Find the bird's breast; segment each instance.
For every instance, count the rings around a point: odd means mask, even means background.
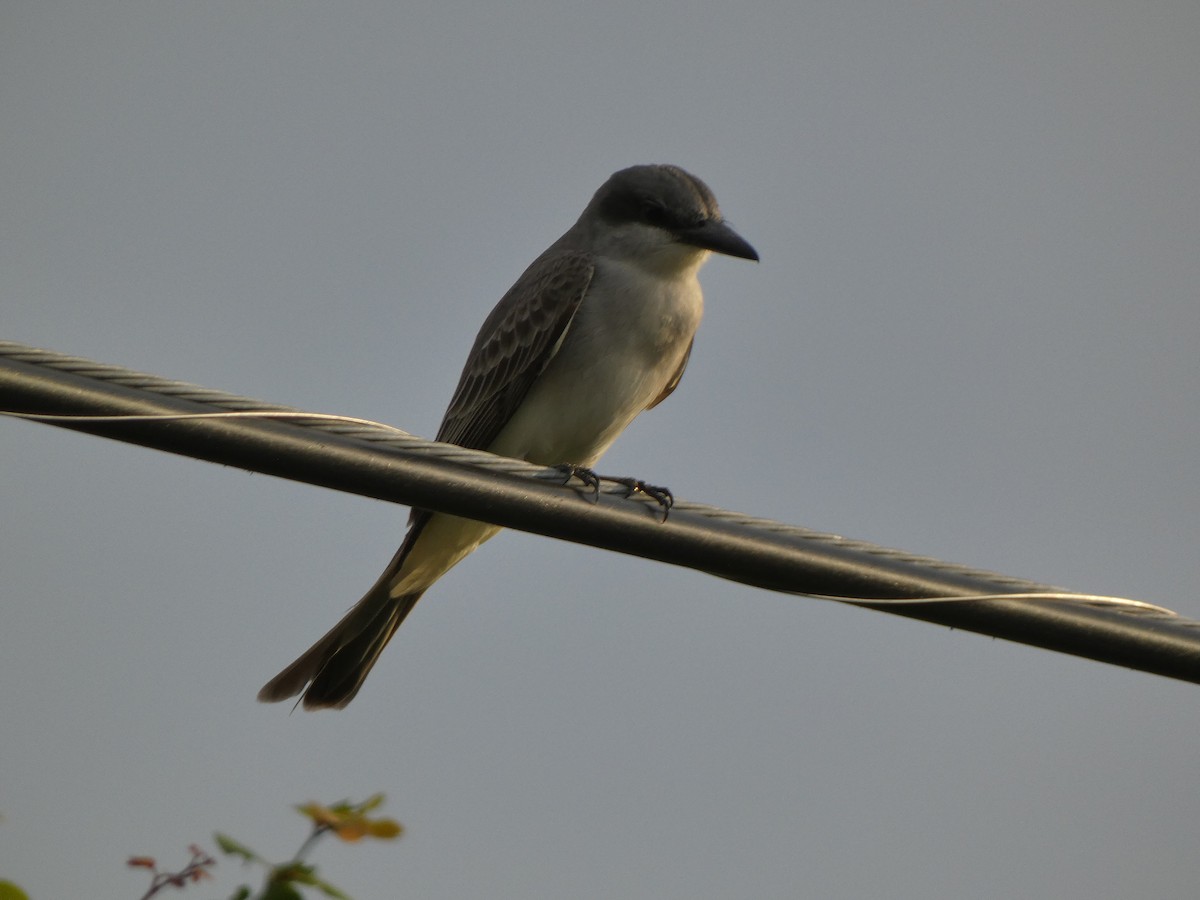
[[[591,466],[634,417],[659,397],[682,363],[702,315],[703,303],[699,285],[694,276],[670,279],[651,276],[630,267],[600,265],[558,351],[491,448],[495,452],[549,465],[565,462]]]

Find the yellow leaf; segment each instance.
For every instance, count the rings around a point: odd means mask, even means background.
[[[362,839],[368,832],[368,825],[366,819],[360,815],[348,815],[336,827],[336,835],[345,842],[356,842]]]
[[[370,821],[368,825],[368,834],[373,837],[381,839],[394,839],[399,837],[403,832],[403,826],[394,820],[385,818]]]
[[[335,828],[339,825],[342,817],[334,811],[315,802],[297,807],[300,812],[312,820],[315,824],[327,826]]]

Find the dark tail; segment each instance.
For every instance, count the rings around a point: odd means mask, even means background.
[[[286,700],[303,692],[302,703],[306,709],[343,708],[354,698],[387,643],[421,596],[421,592],[393,598],[386,594],[387,584],[380,584],[349,611],[346,616],[304,654],[265,685],[257,695],[260,702],[276,702]]]

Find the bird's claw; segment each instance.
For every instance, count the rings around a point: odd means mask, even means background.
[[[668,488],[649,484],[639,479],[615,477],[607,479],[626,487],[626,497],[630,497],[636,493],[641,493],[658,503],[662,509],[664,522],[665,522],[674,503],[673,494]]]
[[[602,481],[608,481],[624,486],[627,499],[635,494],[640,493],[655,501],[662,509],[664,523],[674,503],[674,496],[668,488],[649,484],[639,479],[628,477],[620,477],[600,476],[590,468],[565,463],[553,467],[563,474],[564,485],[573,478],[577,478],[591,491],[594,498],[598,498]]]
[[[568,463],[564,463],[554,467],[564,475],[564,485],[573,478],[578,478],[586,488],[590,489],[594,497],[598,499],[601,479],[592,469]]]

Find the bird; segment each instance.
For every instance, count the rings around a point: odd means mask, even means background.
[[[576,222],[530,265],[487,317],[477,335],[437,435],[437,440],[584,474],[639,413],[657,406],[678,387],[688,362],[704,305],[697,274],[712,252],[758,262],[758,252],[724,220],[712,191],[698,178],[675,165],[637,165],[615,172],[595,193]],[[496,525],[414,508],[403,544],[366,595],[321,639],[262,688],[257,699],[273,703],[298,696],[305,709],[343,708],[355,697],[383,649],[428,587],[500,529]]]

